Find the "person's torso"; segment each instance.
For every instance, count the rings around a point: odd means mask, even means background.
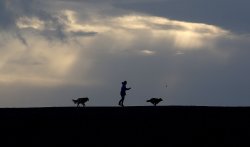
[[[121,89],[120,93],[122,94],[126,94],[126,88],[127,90],[126,86],[122,86]]]

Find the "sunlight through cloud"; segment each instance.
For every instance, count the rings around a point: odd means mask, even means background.
[[[155,54],[155,52],[150,50],[143,50],[140,52],[146,55],[151,55]]]
[[[96,52],[103,49],[105,52],[114,54],[123,51],[133,51],[140,52],[140,55],[154,55],[158,52],[157,47],[159,42],[167,49],[168,45],[177,50],[175,55],[183,55],[186,50],[194,50],[201,49],[213,43],[217,38],[228,34],[229,32],[219,27],[200,23],[196,23],[173,20],[167,18],[138,14],[131,14],[116,16],[111,16],[101,17],[103,15],[91,17],[86,21],[80,18],[79,12],[67,9],[54,13],[51,17],[55,20],[43,20],[35,16],[31,17],[24,16],[17,19],[16,26],[20,29],[32,48],[28,48],[14,40],[9,40],[10,45],[5,47],[5,58],[1,59],[0,69],[6,73],[0,72],[0,76],[4,77],[2,82],[23,80],[30,81],[37,82],[41,83],[44,77],[44,83],[60,83],[74,81],[80,81],[69,76],[72,72],[72,68],[79,62],[90,63],[87,58],[83,58],[85,52],[89,50]],[[42,35],[43,31],[58,31],[59,36],[61,33],[66,36],[66,42],[62,43],[55,40],[50,40],[55,43],[49,43]],[[145,46],[138,45],[137,41],[154,48],[144,50]],[[36,34],[31,31],[24,31],[28,28],[37,31]],[[7,48],[12,48],[15,54],[8,52]],[[81,34],[83,35],[76,38],[73,36]],[[8,75],[8,73],[14,71],[15,74]],[[91,34],[91,38],[85,38]],[[89,67],[91,64],[85,64]],[[65,80],[66,76],[69,80]],[[84,76],[84,71],[81,72]]]
[[[19,29],[31,28],[41,30],[45,29],[44,28],[44,22],[41,20],[35,17],[30,18],[28,17],[22,17],[18,19],[16,23],[17,27],[21,28]]]

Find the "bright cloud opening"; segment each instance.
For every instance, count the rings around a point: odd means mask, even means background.
[[[151,55],[155,54],[155,52],[150,50],[143,50],[140,52],[146,55]]]
[[[30,18],[26,17],[22,17],[18,19],[16,23],[17,27],[21,28],[19,29],[31,28],[41,30],[45,29],[44,28],[44,22],[41,20],[35,17]]]

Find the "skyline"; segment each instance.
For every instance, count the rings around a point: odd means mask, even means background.
[[[128,80],[128,87],[133,87],[128,93],[124,102],[125,106],[144,105],[149,105],[146,100],[153,97],[169,97],[158,105],[188,105],[211,106],[250,106],[249,80],[250,70],[248,69],[250,40],[250,22],[247,18],[250,11],[247,7],[250,2],[243,0],[236,1],[230,0],[213,0],[209,1],[201,0],[140,0],[136,1],[130,0],[69,0],[1,0],[0,5],[0,107],[72,106],[72,99],[80,97],[90,97],[87,106],[117,106],[120,96],[121,81]]]

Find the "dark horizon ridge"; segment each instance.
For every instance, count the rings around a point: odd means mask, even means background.
[[[250,107],[229,107],[185,106],[139,106],[134,107],[63,107],[29,108],[0,108],[0,118],[1,116],[0,126],[3,143],[11,145],[32,145],[36,146],[55,145],[53,146],[62,145],[76,146],[93,145],[107,145],[111,146],[116,145],[180,145],[198,145],[202,146],[223,145],[235,145],[250,144]]]

